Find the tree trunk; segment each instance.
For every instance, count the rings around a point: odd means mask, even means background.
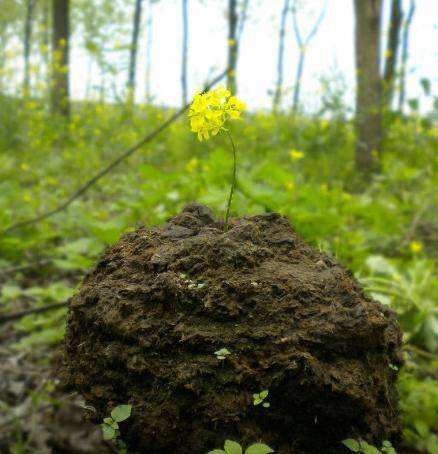
[[[153,20],[152,7],[153,3],[152,0],[149,0],[148,5],[148,15],[146,23],[147,34],[146,45],[146,73],[145,94],[146,102],[150,103],[152,98],[151,95],[151,64],[152,54],[153,24]]]
[[[386,109],[390,109],[392,104],[395,74],[397,65],[397,60],[400,38],[400,31],[402,20],[401,0],[392,0],[391,7],[390,23],[389,28],[389,33],[385,58],[385,65],[383,79],[384,100]]]
[[[293,94],[293,99],[292,110],[294,114],[297,112],[299,105],[299,99],[304,68],[305,57],[308,45],[317,33],[326,13],[327,5],[328,0],[326,0],[320,14],[311,30],[305,39],[301,35],[297,19],[297,0],[293,5],[292,9],[293,27],[297,44],[299,48],[299,59],[296,74],[296,79]]]
[[[405,90],[407,62],[408,58],[409,38],[410,27],[415,11],[416,5],[415,0],[411,0],[409,9],[403,30],[402,43],[401,57],[400,80],[400,87],[398,105],[399,111],[402,112],[403,110],[405,99]]]
[[[300,48],[299,52],[299,56],[297,68],[296,73],[296,82],[294,87],[293,96],[292,111],[295,115],[298,110],[300,93],[302,77],[304,65],[305,53],[305,48]]]
[[[52,44],[53,49],[51,103],[52,112],[68,118],[70,114],[69,85],[69,47],[70,29],[69,24],[70,0],[52,0],[53,27]]]
[[[137,57],[138,42],[140,27],[142,4],[142,0],[136,0],[135,7],[133,22],[132,35],[130,50],[129,72],[128,79],[128,100],[131,101],[134,99],[135,91],[136,67]]]
[[[356,166],[362,173],[367,174],[378,169],[378,155],[381,143],[381,93],[380,64],[380,43],[381,33],[380,28],[381,20],[382,0],[354,0],[355,18],[355,43],[356,65],[356,117],[355,121],[356,137]]]
[[[283,78],[283,72],[284,50],[285,31],[286,25],[287,15],[289,8],[289,0],[284,0],[283,9],[282,8],[281,18],[279,38],[278,55],[277,60],[277,79],[273,102],[273,109],[275,113],[277,113],[281,105],[282,90]]]
[[[2,55],[6,46],[6,38],[5,40],[1,33],[0,36],[0,48],[2,51],[0,55],[0,98],[3,94],[4,90],[4,74],[5,60],[6,60],[4,55]]]
[[[182,98],[182,105],[186,105],[188,100],[187,76],[188,56],[188,0],[182,0],[182,13],[183,25],[182,48],[182,57],[181,76]]]
[[[249,0],[244,0],[241,11],[240,17],[238,21],[237,42],[238,46],[240,44],[244,28],[247,19],[248,13],[247,15],[249,4]]]
[[[23,96],[26,97],[29,95],[30,85],[30,60],[31,46],[32,34],[33,16],[36,0],[26,0],[26,12],[24,30],[24,68],[23,91]]]
[[[235,94],[237,90],[236,77],[236,70],[238,50],[237,41],[237,34],[236,36],[238,18],[237,13],[237,0],[229,0],[228,13],[228,45],[227,86],[230,91]]]
[[[42,46],[42,57],[45,63],[48,79],[50,78],[50,54],[49,50],[50,42],[50,0],[44,0],[43,5],[43,10],[42,12],[43,16],[42,21],[43,19],[43,25]]]

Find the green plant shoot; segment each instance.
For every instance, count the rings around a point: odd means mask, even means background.
[[[223,126],[229,120],[236,120],[240,118],[241,113],[245,108],[245,104],[234,96],[232,96],[230,91],[222,87],[203,93],[196,94],[190,108],[189,115],[190,119],[191,131],[195,133],[200,141],[208,140],[211,136],[215,136],[221,131],[225,131],[228,136],[231,146],[233,154],[233,168],[231,185],[226,208],[224,231],[228,231],[228,224],[232,200],[236,184],[237,176],[237,153],[234,141],[230,131]]]

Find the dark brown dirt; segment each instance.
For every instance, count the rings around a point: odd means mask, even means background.
[[[343,453],[341,442],[346,437],[360,437],[379,445],[382,439],[399,440],[398,400],[395,385],[400,359],[401,334],[392,311],[365,296],[350,272],[300,240],[286,219],[277,214],[262,215],[234,220],[227,234],[205,206],[191,204],[161,228],[142,228],[126,235],[109,250],[86,277],[80,290],[71,303],[65,346],[66,351],[63,378],[68,388],[78,390],[95,410],[89,413],[95,422],[101,422],[116,404],[129,403],[133,404],[133,416],[121,425],[122,436],[132,452],[198,454],[223,445],[225,437],[246,443],[262,440],[280,453]],[[253,405],[252,394],[268,388],[270,408]],[[232,353],[224,360],[217,359],[214,352],[225,347]]]

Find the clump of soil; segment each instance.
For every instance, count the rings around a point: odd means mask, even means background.
[[[340,442],[347,437],[362,438],[377,444],[383,439],[398,440],[400,432],[395,384],[400,358],[401,335],[393,312],[367,297],[351,274],[326,255],[305,244],[292,229],[287,219],[275,213],[235,219],[225,234],[221,222],[214,219],[207,207],[191,204],[161,228],[142,228],[126,235],[108,251],[86,277],[79,292],[71,302],[65,346],[64,380],[68,387],[79,391],[94,409],[90,414],[96,422],[101,422],[117,404],[133,404],[133,416],[121,425],[121,435],[131,452],[201,454],[223,445],[225,437],[245,444],[261,440],[280,453],[327,453],[346,452]],[[269,408],[253,404],[253,394],[268,389]],[[223,348],[230,352],[223,360],[216,357],[215,352]]]

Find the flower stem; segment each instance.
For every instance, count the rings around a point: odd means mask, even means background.
[[[229,226],[228,224],[232,199],[234,192],[236,184],[237,164],[237,157],[235,144],[229,131],[225,130],[228,136],[232,147],[233,155],[233,169],[231,186],[227,204],[225,219],[224,232],[227,232]]]

